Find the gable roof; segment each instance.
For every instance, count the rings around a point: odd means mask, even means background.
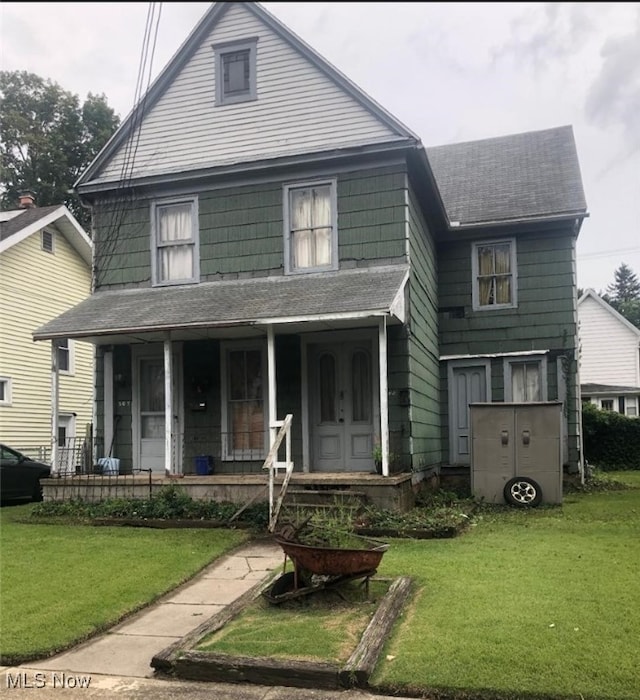
[[[578,312],[580,307],[586,300],[591,299],[597,303],[614,318],[620,322],[624,326],[631,331],[640,339],[640,329],[633,324],[603,299],[592,289],[587,289],[578,300]]]
[[[213,4],[111,139],[74,184],[81,193],[111,187],[120,180],[137,180],[173,172],[196,171],[248,162],[346,149],[420,144],[418,136],[387,111],[258,3],[252,2],[219,2]],[[247,32],[258,35],[258,73],[266,88],[256,101],[222,108],[215,105],[214,73],[212,42],[247,39]],[[311,105],[296,99],[296,84],[329,98]],[[295,135],[286,132],[292,110],[296,112],[306,132]],[[277,127],[271,129],[263,116],[264,105],[280,110]],[[277,76],[286,62],[290,83],[276,95],[275,84]],[[245,127],[254,147],[234,148],[232,142]],[[343,112],[353,110],[354,128],[346,135],[341,130]],[[178,147],[178,142],[186,134],[198,140],[197,148]],[[189,105],[176,120],[176,105],[188,99]],[[311,66],[312,73],[299,76],[301,66]],[[255,144],[259,142],[268,145],[256,153]],[[288,51],[286,61],[277,52]],[[131,153],[137,154],[135,163],[131,163]],[[278,44],[267,46],[275,38]]]
[[[117,334],[126,335],[174,330],[196,330],[217,327],[338,320],[398,315],[402,307],[401,295],[408,277],[408,268],[401,265],[297,276],[279,276],[238,280],[208,282],[194,285],[142,288],[97,292],[76,306],[36,330],[33,335],[36,341],[60,337],[85,338]]]
[[[13,246],[45,228],[50,227],[56,228],[72,245],[87,264],[91,265],[93,245],[89,237],[69,210],[65,205],[54,205],[45,207],[34,207],[17,210],[4,211],[0,217],[0,254]]]
[[[432,168],[451,228],[545,220],[579,218],[587,216],[585,199],[572,126],[563,126],[555,128],[456,144],[426,148],[427,156]]]

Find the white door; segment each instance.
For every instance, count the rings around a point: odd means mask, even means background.
[[[471,428],[469,404],[487,401],[487,365],[478,365],[476,366],[454,367],[450,376],[449,390],[450,394],[450,409],[449,418],[451,454],[450,459],[451,463],[457,465],[470,465],[471,443]]]
[[[133,413],[136,423],[137,443],[134,447],[134,455],[137,451],[136,466],[142,469],[151,469],[155,472],[163,472],[165,468],[165,400],[164,377],[164,360],[161,353],[148,356],[140,356],[136,358],[137,392],[137,410]],[[180,412],[181,403],[180,394],[180,363],[174,355],[173,376],[174,380],[173,401],[173,429],[174,435],[172,460],[174,472],[182,472],[182,444]]]
[[[370,340],[335,343],[310,346],[309,367],[312,469],[318,471],[334,472],[343,471],[373,471],[374,395],[372,351]]]

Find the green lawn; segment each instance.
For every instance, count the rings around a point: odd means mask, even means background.
[[[410,575],[415,581],[415,593],[386,646],[372,680],[374,691],[426,695],[444,700],[555,700],[640,700],[638,653],[640,634],[640,471],[610,474],[636,488],[566,494],[563,505],[530,510],[483,508],[474,525],[461,537],[439,540],[392,540],[378,572],[384,576]],[[0,510],[0,610],[1,648],[5,661],[51,651],[104,627],[171,588],[246,536],[242,532],[215,530],[161,530],[20,524],[12,517],[28,510],[28,506]]]
[[[599,493],[567,495],[562,506],[541,508],[534,511],[509,510],[499,513],[486,513],[469,533],[453,540],[394,541],[382,563],[380,574],[414,576],[418,589],[412,606],[396,629],[372,680],[376,686],[408,692],[430,689],[443,692],[444,697],[477,698],[555,698],[637,700],[640,696],[639,644],[640,636],[640,489]],[[639,473],[614,475],[640,487]]]
[[[32,505],[3,507],[0,511],[0,663],[13,663],[49,655],[117,622],[121,618],[154,600],[190,577],[219,555],[247,539],[245,532],[215,529],[185,529],[167,530],[136,528],[25,524],[16,520],[25,517]]]

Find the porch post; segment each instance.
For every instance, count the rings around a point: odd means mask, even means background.
[[[274,329],[272,324],[267,327],[267,353],[268,387],[268,408],[269,440],[269,446],[273,445],[277,435],[278,429],[275,424],[277,420],[277,403],[275,345]]]
[[[165,404],[164,408],[165,412],[165,472],[167,475],[174,473],[174,469],[172,457],[173,435],[173,403],[172,388],[173,384],[172,377],[172,345],[170,333],[167,333],[164,340],[164,356]]]
[[[104,411],[103,420],[103,424],[104,446],[102,452],[104,456],[110,457],[114,434],[114,402],[113,379],[113,351],[111,347],[105,347],[103,354],[103,390],[104,402],[103,407]]]
[[[53,340],[51,346],[51,403],[52,407],[51,428],[51,442],[52,450],[51,457],[52,473],[56,473],[59,467],[58,460],[58,431],[59,409],[59,379],[58,340]]]
[[[388,409],[387,342],[387,336],[386,315],[379,320],[379,375],[380,397],[380,415],[381,429],[380,436],[382,455],[382,476],[389,476],[389,428]]]

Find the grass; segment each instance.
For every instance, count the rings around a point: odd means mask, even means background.
[[[377,606],[389,587],[388,582],[370,581],[369,599],[366,598],[361,585],[354,583],[340,588],[345,600],[337,596],[335,592],[325,591],[274,606],[261,599],[256,601],[231,622],[219,631],[203,639],[198,646],[198,650],[238,656],[305,660],[344,663],[355,649]]]
[[[23,521],[34,505],[4,507],[0,511],[0,663],[11,664],[49,656],[112,625],[132,612],[151,602],[189,578],[218,556],[247,539],[246,533],[232,530],[206,529],[158,530],[135,528],[28,524]]]
[[[410,610],[387,644],[384,654],[394,658],[380,663],[371,681],[376,687],[408,693],[428,690],[447,698],[566,698],[639,700],[637,654],[640,625],[640,489],[567,495],[563,505],[527,511],[489,508],[469,534],[452,540],[394,541],[379,567],[381,575],[411,575],[419,588]],[[613,476],[640,485],[638,474]]]

